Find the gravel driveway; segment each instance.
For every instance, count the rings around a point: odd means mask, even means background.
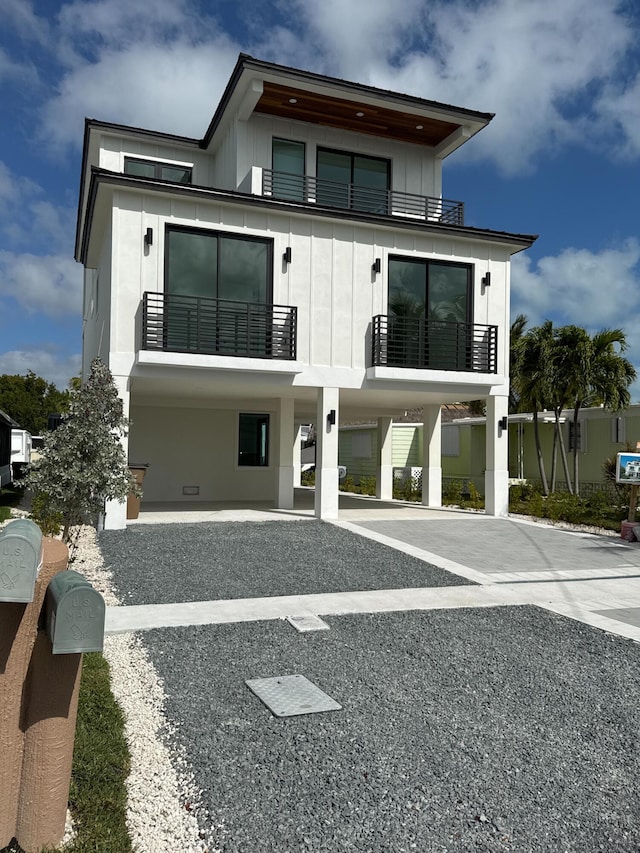
[[[640,645],[532,606],[325,617],[329,631],[301,634],[283,620],[156,630],[140,633],[140,641],[165,687],[166,742],[175,756],[182,755],[201,795],[190,806],[212,853],[293,853],[349,850],[358,853],[402,853],[406,851],[514,851],[530,853],[640,850]],[[100,547],[124,603],[146,603],[328,591],[462,584],[467,581],[322,521],[147,526],[99,534]],[[343,706],[341,711],[275,718],[245,684],[246,679],[302,673]],[[153,766],[144,766],[147,785],[153,785]]]
[[[151,604],[344,591],[468,585],[472,582],[390,548],[324,522],[312,520],[296,522],[234,522],[129,526],[125,531],[105,531],[99,534],[99,543],[106,566],[112,570],[119,598],[126,604]]]
[[[283,622],[151,631],[142,635],[144,644],[167,690],[166,710],[212,819],[201,823],[212,849],[232,853],[263,851],[471,851],[637,851],[640,847],[640,752],[636,744],[640,725],[640,650],[637,645],[533,607],[330,617],[331,631],[302,635]],[[244,684],[246,679],[295,673],[304,674],[344,707],[339,711],[285,718],[274,718]]]

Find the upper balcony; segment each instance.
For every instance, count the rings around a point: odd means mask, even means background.
[[[253,167],[238,189],[255,195],[268,196],[281,200],[321,205],[330,208],[402,217],[449,225],[464,226],[464,202],[388,190],[371,188],[349,183],[342,183],[310,176],[303,176],[257,167]]]

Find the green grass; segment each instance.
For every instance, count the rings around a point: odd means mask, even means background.
[[[124,734],[124,722],[122,713],[111,692],[108,663],[101,654],[91,653],[84,656],[79,702],[70,797],[70,804],[77,834],[74,842],[65,849],[65,853],[129,853],[132,849],[126,826],[126,814],[127,796],[125,782],[130,766],[130,757]]]

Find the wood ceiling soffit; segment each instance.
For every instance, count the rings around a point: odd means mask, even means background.
[[[357,132],[386,137],[416,144],[435,146],[452,134],[460,125],[453,122],[440,121],[422,116],[340,99],[292,88],[285,87],[264,82],[264,91],[255,108],[256,112]],[[289,98],[295,98],[297,103],[291,103]],[[416,125],[421,125],[422,129],[418,130]],[[364,116],[356,116],[361,111]]]

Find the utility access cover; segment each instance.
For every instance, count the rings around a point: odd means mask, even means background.
[[[293,675],[254,679],[249,679],[245,683],[276,717],[281,717],[308,714],[329,711],[339,710],[343,707],[300,673]]]

